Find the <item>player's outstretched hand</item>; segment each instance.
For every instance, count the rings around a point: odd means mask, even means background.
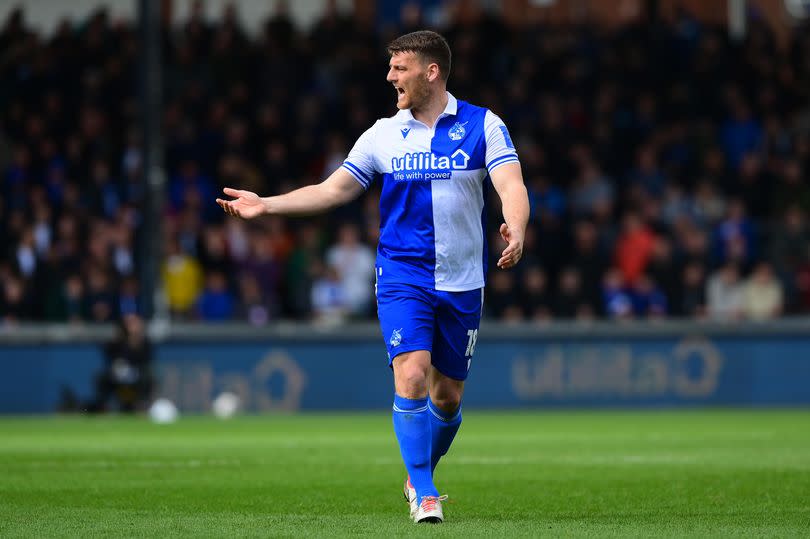
[[[523,245],[523,238],[518,236],[511,231],[506,223],[503,223],[499,230],[502,237],[508,244],[503,252],[501,257],[497,263],[497,266],[502,269],[507,269],[515,266],[522,257]]]
[[[230,201],[217,198],[216,201],[228,215],[249,219],[256,217],[263,214],[265,209],[261,198],[255,193],[249,191],[233,189],[227,187],[222,190],[225,194],[236,199]]]

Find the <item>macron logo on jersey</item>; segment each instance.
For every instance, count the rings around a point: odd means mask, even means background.
[[[392,157],[393,176],[395,180],[445,180],[451,178],[452,170],[463,170],[467,168],[470,157],[464,150],[458,149],[450,156],[439,156],[432,152],[409,152],[400,157]]]

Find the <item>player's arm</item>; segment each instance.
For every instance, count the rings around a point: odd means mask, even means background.
[[[217,198],[216,201],[228,215],[249,219],[264,215],[305,216],[324,212],[346,203],[358,197],[364,190],[363,186],[344,168],[339,168],[321,183],[303,187],[279,196],[259,197],[256,193],[226,187],[223,192],[235,200],[225,200]]]
[[[490,176],[493,184],[502,202],[502,211],[505,222],[500,227],[501,236],[508,244],[497,264],[500,269],[507,269],[515,266],[522,257],[524,237],[530,211],[530,207],[526,188],[524,184],[520,164],[516,162],[507,162],[490,171]]]

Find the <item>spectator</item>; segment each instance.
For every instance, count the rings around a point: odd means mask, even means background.
[[[65,282],[63,299],[64,309],[64,320],[75,323],[88,319],[87,306],[87,302],[85,298],[85,289],[84,284],[80,277],[74,274],[68,277]]]
[[[810,230],[805,217],[798,204],[789,206],[781,219],[771,224],[770,229],[769,256],[767,260],[771,262],[778,279],[782,282],[785,297],[785,301],[783,313],[793,314],[802,312],[803,308],[802,296],[799,289],[801,272],[810,259]]]
[[[686,225],[680,228],[676,231],[680,252],[680,256],[684,263],[695,262],[699,263],[703,265],[708,265],[710,261],[710,250],[709,241],[706,233],[701,229],[686,223]]]
[[[216,225],[208,225],[204,229],[198,258],[203,267],[209,270],[213,270],[221,273],[227,276],[232,276],[234,271],[234,265],[232,260],[228,253],[225,233],[223,227]]]
[[[250,256],[241,261],[238,271],[239,278],[252,278],[258,283],[261,295],[272,305],[278,304],[277,292],[282,275],[282,265],[280,260],[273,251],[272,239],[269,235],[259,231],[254,231],[249,234]]]
[[[653,252],[656,236],[635,212],[627,212],[623,219],[622,232],[617,241],[615,249],[615,261],[616,265],[622,273],[622,280],[632,286],[646,269]]]
[[[312,287],[311,300],[315,321],[330,324],[342,322],[347,318],[349,311],[349,306],[345,292],[342,286],[342,282],[335,268],[319,262],[315,271],[317,275]]]
[[[7,324],[10,323],[18,323],[29,316],[32,307],[26,293],[23,281],[17,278],[12,277],[5,279],[2,301],[0,304],[2,307],[2,321]]]
[[[326,263],[335,270],[340,279],[342,288],[350,313],[357,316],[367,315],[371,306],[375,264],[375,257],[370,248],[360,242],[360,233],[358,227],[350,222],[342,225],[338,231],[336,244],[329,248],[326,253]]]
[[[775,318],[781,314],[784,306],[784,295],[782,285],[775,277],[771,267],[768,263],[762,262],[755,267],[751,275],[744,284],[744,297],[743,312],[747,318],[755,320],[763,320]]]
[[[707,306],[705,284],[705,271],[703,265],[697,262],[691,262],[683,268],[682,286],[677,297],[680,298],[680,303],[675,305],[673,310],[675,314],[691,318],[703,318],[707,313]]]
[[[285,272],[286,291],[285,302],[288,307],[288,311],[294,316],[301,318],[308,316],[312,309],[310,292],[316,277],[315,271],[321,250],[320,230],[313,223],[305,223],[299,230],[297,244],[287,261]]]
[[[650,145],[645,145],[640,148],[637,155],[637,161],[635,170],[631,173],[630,183],[632,186],[640,188],[642,192],[648,196],[655,198],[661,198],[664,194],[666,180],[662,172],[658,166],[656,152],[654,147]]]
[[[768,210],[768,197],[769,185],[773,183],[764,172],[761,157],[755,153],[744,154],[740,167],[738,183],[733,189],[738,195],[744,207],[748,209],[749,216],[759,219],[767,216]]]
[[[633,309],[635,316],[641,318],[664,318],[668,313],[668,303],[666,295],[658,288],[654,280],[646,274],[642,274],[636,281],[630,293]]]
[[[521,305],[523,313],[530,319],[540,321],[552,319],[552,298],[547,286],[547,276],[541,267],[537,266],[529,266],[524,270],[521,300]]]
[[[601,302],[601,285],[603,276],[609,265],[609,260],[600,247],[598,232],[593,222],[582,219],[574,226],[574,237],[573,252],[571,256],[571,267],[577,270],[581,278],[582,284],[582,291],[586,302],[592,306],[598,306]]]
[[[220,322],[229,320],[233,317],[235,300],[228,288],[227,280],[224,274],[219,271],[211,271],[206,277],[206,284],[198,300],[197,307],[198,315],[203,321],[214,322]]]
[[[558,220],[562,218],[566,210],[566,198],[563,191],[549,182],[548,179],[542,176],[537,176],[527,182],[527,187],[531,211],[531,218],[534,220],[539,220],[541,216],[547,216],[553,219]]]
[[[38,258],[35,245],[34,233],[32,228],[26,228],[18,244],[16,251],[16,257],[17,269],[24,278],[31,278],[37,270],[38,262]]]
[[[726,156],[731,166],[736,169],[740,164],[746,154],[760,149],[763,142],[763,132],[760,123],[753,117],[751,109],[740,95],[735,95],[732,99],[730,116],[721,129],[721,139]]]
[[[129,276],[133,274],[135,270],[135,256],[134,239],[130,228],[125,225],[118,225],[110,231],[108,240],[110,245],[112,264],[118,276]]]
[[[593,307],[588,303],[587,298],[582,289],[582,283],[580,274],[576,268],[569,267],[562,270],[559,277],[559,282],[558,291],[554,299],[553,310],[554,317],[565,318],[575,318],[581,315],[588,315],[593,312]]]
[[[266,299],[262,295],[261,289],[256,279],[249,275],[239,279],[240,295],[238,318],[254,326],[262,326],[267,324],[271,319],[273,313]]]
[[[633,317],[633,306],[632,299],[626,290],[624,285],[623,274],[618,268],[612,267],[606,273],[603,279],[602,293],[603,297],[603,310],[607,317],[614,319],[628,319]]]
[[[706,285],[707,310],[710,317],[720,320],[738,320],[744,315],[744,289],[740,277],[738,267],[732,263],[727,263],[712,274],[709,278]]]
[[[163,267],[163,277],[168,305],[172,313],[179,317],[186,317],[190,314],[190,310],[196,303],[202,288],[202,270],[199,264],[195,259],[180,251],[178,242],[170,237],[167,242],[167,249],[168,255]]]
[[[662,236],[656,238],[647,272],[649,276],[657,285],[666,298],[671,302],[677,295],[679,291],[681,280],[681,275],[679,275],[679,267],[675,260],[672,243],[668,238]]]
[[[718,224],[714,231],[713,248],[713,256],[718,263],[723,264],[731,260],[743,264],[749,264],[757,254],[754,246],[755,242],[755,231],[753,223],[748,219],[743,201],[739,199],[732,199],[728,206],[725,219]]]
[[[605,212],[607,208],[612,208],[614,201],[614,189],[608,178],[604,176],[596,163],[589,159],[585,159],[580,169],[579,177],[571,195],[573,212],[578,216],[586,217]]]
[[[717,189],[713,183],[709,181],[701,181],[696,187],[693,193],[692,200],[698,223],[703,226],[711,226],[718,222],[726,212],[726,200],[718,193]]]
[[[661,217],[662,222],[668,227],[673,227],[684,222],[691,222],[695,220],[697,216],[697,209],[693,201],[688,198],[682,185],[674,182],[668,182],[665,188],[662,202]]]
[[[807,184],[802,165],[798,159],[788,159],[782,166],[782,172],[777,183],[770,188],[770,213],[777,216],[783,215],[790,205],[798,205],[802,212],[806,214],[810,213],[810,188]]]
[[[489,292],[489,296],[485,304],[485,308],[492,317],[498,319],[506,319],[507,317],[513,320],[518,316],[518,312],[522,318],[522,310],[520,307],[520,301],[516,289],[517,285],[514,272],[500,271],[491,276]]]
[[[113,322],[118,312],[114,284],[108,271],[102,267],[97,266],[89,269],[88,274],[86,294],[86,300],[88,307],[90,319],[94,322]]]
[[[118,300],[118,317],[123,318],[129,315],[142,315],[142,311],[139,298],[140,290],[138,281],[133,277],[127,277],[123,279]]]

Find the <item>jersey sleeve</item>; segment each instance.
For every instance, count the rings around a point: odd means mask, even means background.
[[[370,186],[377,171],[376,169],[374,153],[374,143],[376,132],[379,122],[378,121],[360,136],[351,150],[348,156],[341,166],[345,169],[366,189]]]
[[[516,150],[506,127],[500,117],[487,110],[484,121],[484,126],[486,141],[486,166],[488,174],[501,165],[512,162],[519,162]]]

